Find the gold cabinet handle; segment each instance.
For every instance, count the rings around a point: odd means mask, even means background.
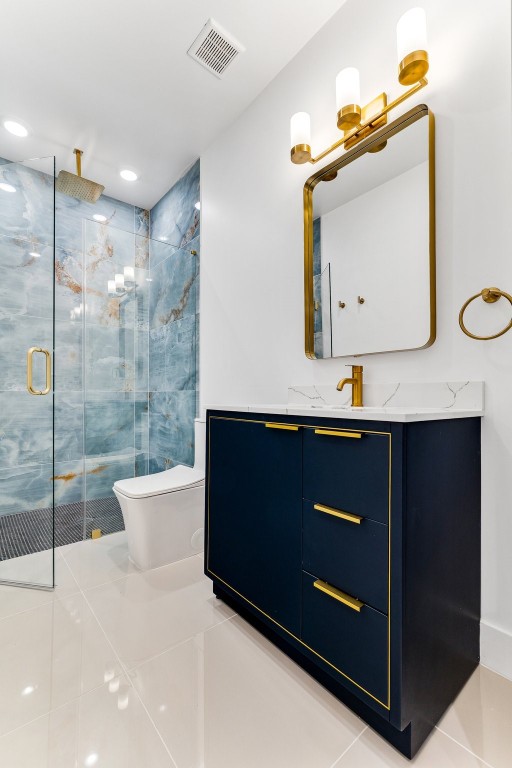
[[[327,430],[325,429],[315,429],[315,434],[321,435],[338,436],[336,437],[353,438],[358,439],[362,438],[362,433],[355,432]]]
[[[299,427],[295,425],[284,424],[276,423],[265,423],[265,427],[268,428],[284,430],[293,431],[298,431]]]
[[[314,504],[314,509],[321,512],[343,519],[356,524],[360,524],[364,518],[361,516],[339,510],[320,504]]]
[[[47,395],[51,389],[51,358],[50,353],[47,349],[36,347],[31,347],[27,352],[27,390],[32,395]],[[33,387],[33,355],[36,353],[41,353],[45,355],[46,361],[46,377],[45,388],[42,390],[35,390]]]
[[[357,612],[360,612],[362,607],[364,606],[364,603],[349,595],[321,580],[317,580],[312,584],[315,588],[323,592],[334,599],[337,600]]]

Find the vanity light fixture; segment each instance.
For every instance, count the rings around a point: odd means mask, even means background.
[[[314,164],[325,157],[331,152],[341,147],[349,149],[387,124],[387,114],[393,109],[427,85],[426,75],[429,67],[427,48],[426,19],[425,11],[421,8],[412,8],[399,19],[397,26],[398,76],[399,84],[412,87],[388,104],[386,92],[381,93],[366,105],[361,106],[359,71],[353,67],[347,67],[339,72],[336,78],[337,127],[343,132],[343,137],[314,158],[311,152],[311,134],[310,115],[305,112],[299,112],[293,115],[290,122],[291,142],[291,161],[296,164],[310,163]],[[373,151],[378,151],[384,147],[385,143],[375,147]]]

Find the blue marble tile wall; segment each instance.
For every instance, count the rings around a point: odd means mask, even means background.
[[[197,411],[199,382],[198,369],[200,226],[200,214],[195,205],[200,199],[200,164],[198,160],[150,211],[150,263],[151,277],[149,297],[149,445],[148,472],[162,471],[178,464],[192,465],[194,461],[194,419]]]
[[[53,162],[37,171],[22,165],[0,161],[0,434],[0,515],[51,506],[53,485],[56,504],[112,496],[112,482],[148,469],[148,344],[149,322],[149,212],[104,196],[94,206],[57,193],[55,215],[55,354],[54,359],[55,465],[52,469],[52,438],[51,397],[30,397],[25,388],[26,350],[33,345],[51,348],[53,327],[53,243],[54,237]],[[134,267],[136,287],[129,295],[118,299],[108,295],[107,281],[126,266]],[[105,224],[91,221],[93,214],[106,216]],[[36,366],[35,376],[41,378],[43,372]]]

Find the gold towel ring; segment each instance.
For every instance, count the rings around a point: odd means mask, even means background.
[[[463,316],[466,309],[471,302],[480,296],[486,303],[495,303],[503,296],[512,304],[512,296],[505,292],[495,287],[490,288],[486,288],[468,299],[461,308],[459,315],[459,324],[463,332],[470,338],[478,340],[491,340],[502,336],[512,328],[512,319],[504,329],[494,335],[488,336],[479,336],[468,331],[463,322]]]

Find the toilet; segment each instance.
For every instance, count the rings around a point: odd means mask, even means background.
[[[195,419],[195,460],[194,467],[179,465],[162,472],[117,481],[112,488],[121,506],[128,542],[130,560],[141,570],[151,569],[189,557],[203,551],[204,527],[205,442],[206,436],[205,419]]]

